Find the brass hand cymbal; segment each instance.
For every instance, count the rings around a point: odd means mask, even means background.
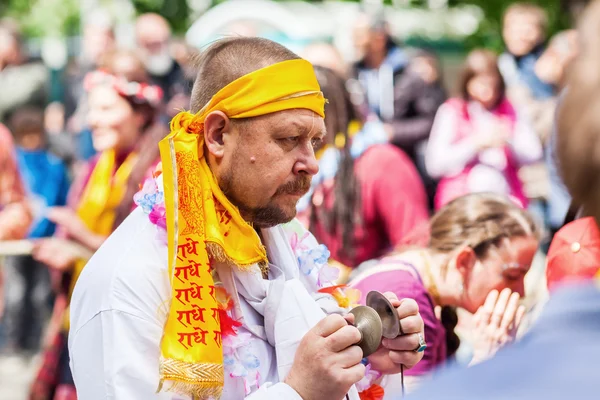
[[[358,306],[349,312],[355,315],[355,325],[361,334],[361,341],[357,344],[363,351],[363,356],[366,357],[374,353],[379,347],[383,337],[392,339],[396,337],[400,334],[400,323],[397,317],[395,309],[384,295],[376,291],[372,291],[368,293],[366,300],[366,306]]]
[[[377,313],[373,308],[366,306],[358,306],[350,311],[355,317],[355,321],[354,325],[361,332],[361,340],[357,344],[363,351],[363,357],[366,357],[374,353],[379,347],[382,337],[382,323],[381,319]]]

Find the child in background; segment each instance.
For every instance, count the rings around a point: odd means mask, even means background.
[[[48,207],[65,206],[69,182],[66,165],[47,150],[47,143],[44,130],[44,114],[42,109],[25,107],[14,112],[9,121],[9,127],[13,134],[15,140],[18,165],[29,199],[34,219],[28,237],[34,239],[52,236],[56,226],[44,216]],[[7,283],[6,326],[10,349],[17,352],[36,352],[39,348],[42,330],[51,312],[52,293],[48,269],[30,256],[19,256],[11,259],[7,266]]]
[[[483,192],[492,192],[511,197],[524,207],[529,203],[517,174],[520,167],[542,159],[542,147],[529,122],[506,97],[505,83],[497,66],[497,57],[492,52],[485,50],[474,50],[467,56],[459,82],[460,96],[449,100],[441,106],[437,113],[429,141],[426,156],[426,166],[431,176],[440,179],[435,198],[436,209],[440,208],[452,200],[468,193]]]
[[[70,185],[67,167],[60,159],[48,150],[48,144],[44,129],[44,114],[41,109],[31,108],[22,108],[14,113],[11,119],[10,127],[15,138],[18,164],[26,187],[32,200],[35,219],[29,237],[34,238],[48,237],[54,235],[55,225],[44,217],[44,211],[50,207],[65,205],[68,190]]]
[[[543,8],[536,5],[525,3],[517,3],[510,6],[505,13],[503,23],[502,34],[507,51],[499,57],[499,67],[506,82],[510,98],[510,92],[512,88],[522,87],[527,89],[535,100],[544,100],[554,95],[554,89],[552,85],[542,81],[538,76],[535,69],[536,63],[541,56],[545,49],[546,33],[548,18]]]

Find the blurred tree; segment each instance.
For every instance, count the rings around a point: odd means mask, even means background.
[[[176,34],[180,34],[184,33],[192,21],[189,20],[190,16],[190,10],[187,0],[131,0],[138,14],[149,12],[160,14],[168,20],[173,29]]]
[[[0,17],[12,17],[22,23],[26,35],[33,36],[58,35],[70,35],[78,33],[79,23],[79,0],[0,0]],[[447,0],[450,7],[467,4],[478,5],[484,12],[485,18],[477,33],[466,42],[467,47],[482,46],[499,50],[502,46],[500,35],[501,21],[504,10],[516,0]],[[188,5],[188,0],[131,0],[138,14],[145,12],[156,12],[166,17],[176,33],[184,33],[190,23],[190,9]],[[531,2],[539,4],[547,10],[549,17],[551,34],[572,25],[573,15],[577,15],[589,0],[530,0]],[[409,4],[415,7],[426,7],[430,0],[382,0],[386,4]],[[228,0],[209,0],[212,6]],[[305,0],[315,2],[321,2],[330,0]],[[365,0],[339,0],[360,2]],[[100,0],[108,2],[112,0]]]
[[[0,17],[6,17],[14,19],[20,23],[26,36],[34,37],[49,36],[66,36],[76,34],[79,28],[79,0],[2,0],[0,3]]]

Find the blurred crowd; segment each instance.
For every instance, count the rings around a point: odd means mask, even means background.
[[[357,60],[348,64],[329,43],[311,43],[299,54],[313,63],[327,102],[325,143],[315,152],[320,166],[307,195],[298,203],[298,218],[330,252],[330,259],[344,270],[340,281],[367,293],[371,288],[417,299],[426,327],[428,347],[423,362],[407,372],[406,385],[416,384],[442,366],[456,362],[473,365],[493,356],[499,348],[512,342],[533,320],[546,298],[545,257],[552,239],[570,213],[571,199],[558,174],[554,153],[556,138],[555,110],[564,91],[566,71],[579,50],[578,31],[569,30],[547,37],[548,19],[542,7],[517,2],[505,12],[501,33],[506,49],[499,55],[482,48],[467,53],[454,89],[444,82],[441,60],[432,50],[409,48],[392,38],[384,14],[360,14],[351,33]],[[143,14],[135,20],[135,48],[121,48],[109,19],[94,19],[83,25],[81,53],[70,61],[61,78],[65,89],[63,99],[49,103],[50,75],[43,63],[28,56],[18,25],[6,20],[0,24],[0,241],[30,239],[32,251],[4,257],[0,271],[0,353],[29,359],[40,355],[30,399],[76,399],[66,349],[69,300],[75,283],[86,262],[134,208],[133,198],[141,183],[155,171],[159,158],[157,143],[169,132],[169,121],[179,110],[188,109],[194,80],[211,78],[195,75],[194,50],[174,37],[166,20],[157,14]],[[387,384],[386,398],[394,398],[394,382]]]

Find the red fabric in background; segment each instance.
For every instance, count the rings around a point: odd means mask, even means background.
[[[391,144],[373,146],[357,159],[354,166],[355,174],[360,183],[360,192],[362,224],[355,229],[354,260],[343,253],[341,236],[333,235],[326,231],[322,221],[317,221],[313,232],[319,242],[329,248],[332,258],[350,267],[355,267],[363,262],[383,255],[403,242],[415,228],[424,226],[428,221],[427,199],[424,186],[417,171],[412,162],[404,152]],[[316,189],[323,192],[323,205],[331,210],[335,201],[332,182]]]

